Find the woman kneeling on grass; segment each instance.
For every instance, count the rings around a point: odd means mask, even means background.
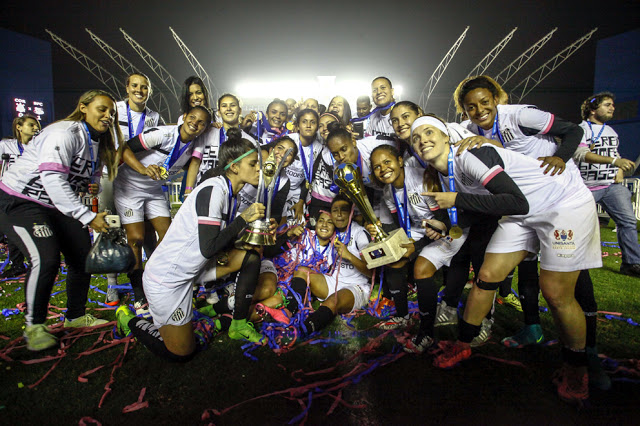
[[[230,139],[220,149],[219,175],[206,180],[194,190],[180,209],[166,235],[147,263],[143,279],[153,323],[134,316],[127,306],[120,306],[116,312],[119,332],[126,336],[130,332],[154,353],[171,361],[187,361],[196,353],[196,342],[191,322],[192,314],[193,282],[211,263],[216,264],[215,271],[205,271],[209,275],[223,276],[240,270],[236,283],[234,313],[228,334],[231,339],[245,339],[262,345],[266,344],[266,338],[256,331],[247,320],[252,296],[256,286],[260,269],[260,254],[253,248],[236,249],[234,245],[238,235],[248,223],[264,217],[265,207],[259,203],[253,204],[236,217],[238,202],[236,196],[245,184],[257,185],[259,178],[259,165],[255,146],[250,141],[229,135]]]
[[[435,198],[440,208],[460,207],[466,214],[481,213],[500,214],[504,216],[487,247],[483,265],[469,295],[463,317],[459,324],[459,340],[442,346],[444,352],[434,359],[434,365],[441,368],[449,368],[471,356],[470,342],[479,333],[481,321],[490,309],[499,284],[515,266],[531,253],[540,252],[540,287],[558,327],[563,345],[562,352],[564,364],[554,377],[559,397],[565,401],[579,403],[588,398],[587,358],[585,352],[585,317],[574,296],[574,288],[580,270],[602,266],[597,216],[593,199],[577,174],[569,173],[550,175],[544,173],[538,160],[515,152],[487,145],[466,151],[459,156],[446,123],[435,117],[424,116],[415,120],[412,126],[412,142],[414,150],[443,176],[455,181],[455,186],[459,192],[425,193]]]

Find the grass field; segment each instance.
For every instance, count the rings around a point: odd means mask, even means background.
[[[110,327],[94,330],[93,334],[81,337],[71,333],[64,337],[66,356],[58,358],[55,350],[34,354],[19,346],[9,353],[11,360],[0,359],[0,424],[74,425],[94,419],[104,425],[120,424],[124,421],[134,424],[285,424],[289,423],[378,425],[397,424],[638,424],[637,406],[640,399],[640,328],[629,323],[599,316],[598,345],[602,354],[619,363],[616,371],[613,363],[607,364],[615,383],[609,392],[593,390],[587,406],[580,411],[560,401],[550,381],[552,372],[559,364],[559,346],[554,344],[522,349],[507,349],[499,343],[501,338],[517,331],[522,325],[521,314],[506,306],[497,305],[492,340],[474,351],[475,356],[451,371],[433,368],[429,356],[404,355],[399,349],[398,336],[371,327],[377,322],[373,317],[361,316],[351,321],[357,331],[339,318],[312,344],[299,344],[291,351],[279,355],[265,348],[258,348],[245,357],[242,344],[223,335],[216,337],[208,349],[186,364],[169,364],[151,354],[147,349],[133,341],[112,342]],[[605,248],[604,268],[591,272],[600,310],[621,313],[621,317],[640,322],[640,279],[618,274],[620,259],[617,248]],[[0,352],[23,333],[23,314],[0,320]],[[0,309],[11,309],[24,300],[22,282],[0,282]],[[547,342],[557,338],[549,312],[540,314]],[[51,299],[52,306],[65,307],[66,296],[63,291]],[[602,229],[602,241],[615,241],[615,235],[609,226]],[[104,319],[115,319],[112,309],[93,312]],[[96,277],[91,283],[99,290],[106,291],[106,281]],[[105,295],[92,288],[88,299],[102,301]],[[456,330],[439,330],[441,338],[451,337]],[[106,348],[90,355],[81,355],[85,350]],[[143,388],[145,392],[142,405],[135,405]],[[33,364],[28,362],[48,356],[53,359]],[[122,413],[128,405],[139,410]],[[49,375],[36,386],[31,387],[49,371]],[[89,303],[90,309],[101,308],[97,303]],[[64,290],[63,283],[53,291]],[[112,391],[104,396],[107,386]],[[51,324],[60,323],[53,317]]]

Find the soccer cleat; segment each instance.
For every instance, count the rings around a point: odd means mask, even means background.
[[[533,324],[531,325],[527,325],[525,326],[513,336],[505,337],[501,342],[506,346],[512,348],[520,348],[528,345],[537,344],[541,344],[544,340],[544,336],[540,324]]]
[[[377,327],[383,330],[392,330],[406,327],[408,324],[408,319],[403,317],[395,316],[388,319],[378,323]]]
[[[142,298],[138,301],[134,301],[134,308],[137,316],[144,318],[149,318],[150,314],[147,301],[146,298]]]
[[[459,341],[458,342],[441,345],[442,349],[442,353],[440,354],[434,359],[433,364],[436,367],[444,369],[452,368],[458,364],[458,363],[471,357],[472,353],[470,345]]]
[[[422,353],[433,345],[435,341],[432,337],[425,334],[420,333],[411,339],[405,341],[403,350],[408,353],[421,354]]]
[[[610,378],[603,368],[600,358],[599,359],[597,348],[593,347],[587,347],[586,350],[588,362],[588,369],[589,385],[598,389],[606,391],[610,389],[612,384]]]
[[[197,310],[200,313],[211,318],[215,317],[218,315],[213,306],[211,305],[207,305]]]
[[[27,342],[27,349],[31,351],[39,351],[47,349],[57,345],[57,339],[54,335],[50,334],[47,328],[44,324],[34,324],[36,325],[26,326],[24,336]]]
[[[257,303],[255,309],[257,314],[264,320],[268,319],[269,316],[274,320],[288,325],[291,321],[286,309],[277,309],[268,307],[260,303]]]
[[[123,337],[127,337],[132,333],[128,325],[129,321],[136,316],[127,305],[122,305],[117,308],[115,313],[116,317],[116,325],[118,334]]]
[[[264,346],[268,342],[268,338],[257,331],[255,329],[252,323],[248,322],[245,318],[245,320],[233,320],[229,329],[228,334],[231,339],[238,340],[247,340],[254,343]]]
[[[509,293],[506,297],[498,297],[497,302],[498,300],[498,303],[506,305],[511,306],[515,309],[520,312],[522,312],[522,308],[520,300],[513,293]]]
[[[101,325],[109,322],[106,320],[99,319],[90,314],[86,314],[82,316],[73,320],[65,319],[64,326],[66,328],[72,328],[91,327]]]
[[[477,347],[482,345],[486,343],[490,339],[492,334],[491,330],[493,323],[493,319],[490,320],[485,317],[482,321],[480,333],[471,341],[470,346],[473,347]]]
[[[105,304],[111,306],[115,306],[119,304],[119,294],[117,289],[115,288],[109,287],[108,286],[105,300]]]
[[[434,326],[436,327],[440,326],[457,325],[458,321],[458,315],[456,307],[448,306],[446,302],[443,299],[437,307],[436,316]]]
[[[580,406],[582,406],[584,401],[588,399],[589,395],[588,378],[587,369],[585,366],[579,367],[564,364],[561,368],[554,373],[552,381],[557,387],[557,391],[558,395],[563,401]]]
[[[280,349],[291,348],[296,341],[298,336],[298,330],[293,326],[289,326],[278,330],[274,337],[274,341]]]
[[[5,268],[5,269],[0,276],[1,279],[10,278],[16,278],[26,274],[27,270],[27,269],[24,265],[24,264],[16,266],[12,265],[9,269]]]

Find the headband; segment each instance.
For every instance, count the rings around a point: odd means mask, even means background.
[[[227,170],[233,164],[241,160],[255,151],[256,151],[256,148],[254,148],[246,152],[230,162],[225,166],[223,170]]]
[[[448,130],[445,123],[437,118],[430,116],[421,116],[414,121],[411,127],[411,131],[412,137],[414,131],[419,127],[425,125],[429,125],[437,128],[443,132],[443,133],[448,135]]]

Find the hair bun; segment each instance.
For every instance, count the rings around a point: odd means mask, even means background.
[[[237,140],[242,139],[242,131],[238,128],[233,128],[227,129],[227,140],[231,140],[233,139]]]

